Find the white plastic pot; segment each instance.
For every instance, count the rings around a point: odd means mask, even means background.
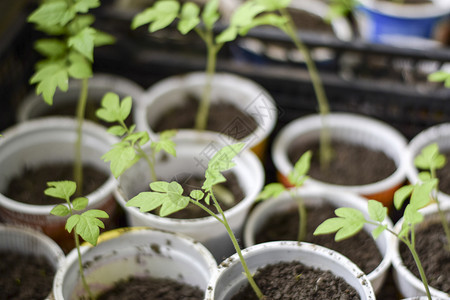
[[[426,296],[426,292],[421,279],[416,277],[404,264],[401,257],[399,249],[400,243],[399,239],[394,239],[392,248],[393,252],[392,256],[393,276],[399,291],[404,297]],[[416,227],[426,226],[427,221],[433,220],[438,220],[437,209],[436,203],[422,209],[421,212],[425,217],[425,221]],[[430,292],[433,297],[445,299],[450,299],[450,294],[445,293],[429,286]],[[441,209],[445,212],[448,221],[450,218],[450,202],[441,203]],[[394,231],[398,233],[401,229],[403,222],[403,217],[394,225]],[[448,274],[444,274],[442,275],[448,276]]]
[[[27,120],[38,118],[44,116],[53,110],[70,103],[76,105],[78,101],[82,85],[80,80],[71,80],[69,83],[69,87],[67,92],[63,92],[57,89],[54,98],[53,105],[49,105],[43,100],[42,96],[38,95],[34,92],[30,93],[19,107],[17,113],[16,118],[18,122],[23,122]],[[127,96],[131,96],[135,104],[145,90],[142,87],[132,81],[120,76],[109,74],[97,73],[89,80],[88,89],[88,101],[95,101],[98,105],[107,92],[113,92],[118,94],[122,98]]]
[[[250,214],[247,220],[244,230],[244,244],[246,248],[255,245],[255,236],[270,217],[276,214],[293,209],[297,207],[296,201],[292,199],[290,193],[283,193],[280,197],[266,200],[257,206]],[[368,218],[367,203],[366,199],[353,194],[340,191],[335,191],[327,190],[316,187],[308,187],[300,190],[296,193],[304,202],[307,207],[318,206],[327,203],[337,208],[342,207],[351,207],[363,212]],[[375,294],[381,289],[390,267],[391,263],[391,257],[392,237],[388,232],[383,232],[375,242],[383,258],[378,267],[366,276],[372,284]],[[376,227],[372,225],[366,225],[364,229],[371,237],[371,231]],[[386,219],[386,224],[391,228],[393,227],[390,219]]]
[[[423,148],[431,144],[436,143],[438,144],[440,152],[450,151],[450,123],[445,123],[439,125],[433,126],[421,132],[412,139],[407,146],[406,161],[405,165],[407,178],[412,184],[416,184],[419,180],[418,171],[414,164],[414,160],[417,155],[419,155]],[[441,201],[450,201],[450,195],[442,192],[438,192],[438,199]]]
[[[211,216],[202,218],[190,219],[178,219],[167,217],[162,218],[154,214],[141,212],[135,207],[126,207],[126,202],[140,192],[149,190],[150,176],[148,168],[145,162],[141,161],[124,173],[119,179],[119,188],[116,193],[116,197],[119,203],[124,209],[130,225],[135,226],[148,226],[185,234],[204,244],[219,261],[235,252],[234,248],[223,225]],[[170,181],[190,175],[199,175],[203,177],[209,160],[217,150],[224,146],[219,142],[213,142],[194,132],[192,135],[197,137],[189,137],[182,133],[174,140],[177,144],[177,157],[166,157],[156,163],[156,172],[161,180]],[[244,199],[236,205],[225,211],[225,215],[238,240],[241,233],[246,216],[254,200],[261,190],[264,182],[264,169],[255,154],[248,150],[245,150],[233,159],[236,164],[231,170],[236,176],[245,195]]]
[[[325,270],[329,270],[334,274],[341,277],[358,292],[362,300],[375,299],[375,295],[371,285],[365,274],[353,263],[343,256],[332,250],[313,244],[288,241],[281,242],[270,242],[256,245],[243,250],[243,254],[251,273],[254,274],[256,270],[270,264],[274,264],[281,262],[299,261],[305,265]],[[219,271],[212,276],[205,299],[212,300],[228,300],[240,290],[244,286],[248,283],[247,279],[243,273],[243,268],[236,253],[219,265]]]
[[[96,247],[85,245],[81,247],[82,258],[86,279],[93,293],[97,294],[105,291],[113,286],[118,281],[127,279],[131,276],[142,277],[170,278],[205,290],[210,278],[217,270],[216,261],[204,246],[185,236],[164,231],[148,228],[122,228],[102,234]],[[75,248],[67,257],[66,263],[58,271],[53,285],[55,300],[67,300],[76,299],[86,294],[79,275],[78,258]]]
[[[258,125],[257,129],[249,136],[239,142],[244,142],[261,158],[265,150],[265,144],[276,123],[278,113],[273,99],[265,89],[256,83],[248,79],[236,75],[225,73],[219,73],[214,76],[212,83],[211,96],[211,102],[225,101],[231,103],[254,117]],[[134,115],[138,130],[144,130],[150,132],[152,137],[156,137],[157,133],[153,129],[154,122],[165,112],[174,107],[181,105],[187,98],[189,94],[200,98],[204,88],[206,75],[202,72],[196,72],[183,75],[173,76],[156,83],[149,88],[135,106]],[[223,124],[223,133],[229,133],[232,137],[237,135],[236,126],[242,122],[238,119],[234,119],[230,124]],[[179,129],[180,132],[190,132],[195,131],[194,129]]]
[[[371,118],[354,114],[344,113],[331,113],[324,120],[330,131],[331,139],[339,140],[358,145],[361,145],[376,151],[381,151],[385,153],[387,157],[391,158],[397,166],[395,172],[388,177],[380,181],[363,185],[337,185],[324,182],[311,178],[304,183],[307,185],[314,185],[322,187],[324,189],[331,189],[352,192],[381,202],[388,207],[391,206],[394,192],[403,184],[406,178],[404,157],[406,152],[406,139],[397,130],[385,123]],[[279,174],[280,181],[289,186],[287,175],[294,168],[288,157],[288,149],[296,142],[301,143],[319,140],[320,132],[323,126],[322,117],[319,115],[311,115],[294,120],[283,128],[276,137],[272,149],[272,158]]]
[[[439,23],[447,17],[450,13],[450,2],[446,0],[433,0],[429,3],[413,4],[397,3],[393,1],[367,0],[360,0],[356,16],[361,34],[364,38],[372,42],[396,45],[403,47],[412,47],[421,49],[435,47],[439,45],[437,41],[432,39],[438,29]]]
[[[10,225],[0,224],[0,250],[5,251],[10,251],[26,255],[39,256],[44,256],[56,272],[57,269],[63,265],[65,258],[64,254],[60,247],[52,240],[48,237],[34,229]],[[52,294],[51,291],[47,299],[52,299]]]
[[[74,156],[77,125],[75,119],[58,117],[28,121],[10,128],[4,132],[0,142],[0,217],[5,223],[22,224],[40,230],[58,242],[63,249],[69,250],[73,242],[73,237],[65,231],[65,218],[49,215],[54,205],[30,205],[9,198],[4,195],[9,183],[12,178],[21,174],[26,167],[35,167],[48,163],[73,162]],[[83,164],[89,164],[110,175],[109,166],[101,160],[101,156],[109,150],[112,144],[116,143],[116,138],[107,133],[105,128],[87,121],[83,124],[82,153]],[[102,209],[113,215],[117,206],[114,199],[113,192],[117,186],[115,178],[111,175],[104,184],[95,191],[87,196],[89,200],[89,209],[93,208]]]

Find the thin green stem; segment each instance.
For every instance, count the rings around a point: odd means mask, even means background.
[[[292,40],[298,51],[304,56],[306,65],[311,78],[312,85],[315,92],[319,107],[319,111],[321,115],[322,125],[322,129],[320,133],[320,164],[322,169],[327,169],[332,159],[331,140],[328,123],[326,125],[326,117],[330,112],[329,104],[321,79],[315,63],[311,56],[308,48],[304,45],[297,32],[291,17],[287,9],[280,9],[280,14],[288,20],[286,26],[282,28]]]
[[[424,286],[428,299],[428,300],[432,300],[427,279],[425,273],[418,255],[413,244],[412,244],[406,239],[402,239],[402,240],[406,245],[410,251],[413,257],[420,274],[422,282]]]
[[[88,78],[82,80],[82,84],[76,111],[77,125],[77,136],[75,144],[74,174],[73,175],[78,188],[77,189],[78,193],[82,193],[83,189],[83,185],[82,156],[81,152],[82,146],[82,129],[84,121],[85,112],[88,94]]]
[[[299,218],[299,224],[297,240],[300,242],[305,240],[307,231],[307,211],[303,200],[301,197],[295,196],[293,192],[291,192],[291,197],[297,202]]]
[[[81,256],[80,245],[78,234],[75,231],[74,234],[74,238],[78,256],[78,262],[80,275],[85,291],[88,293],[89,299],[94,300],[97,298],[95,297],[90,289],[89,285],[88,285],[84,274],[84,270]]]
[[[149,166],[151,178],[152,181],[156,181],[157,179],[156,171],[154,165],[154,154],[152,150],[152,155],[153,159],[150,159],[148,155],[145,152],[140,146],[141,145],[137,144],[137,151],[140,157],[144,158],[144,159],[147,163],[148,167]]]
[[[248,267],[244,258],[242,252],[235,236],[227,221],[226,217],[217,200],[212,192],[213,191],[210,191],[211,197],[213,201],[216,208],[222,217],[223,221],[223,225],[225,226],[226,230],[230,237],[237,254],[238,254],[240,260],[245,274],[250,285],[259,299],[263,299],[264,296],[254,280],[253,276],[248,268]]]

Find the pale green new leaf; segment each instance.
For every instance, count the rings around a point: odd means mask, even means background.
[[[180,20],[177,26],[178,30],[183,34],[186,34],[196,27],[200,22],[199,14],[200,10],[200,9],[196,4],[191,2],[188,2],[183,5],[180,16]]]
[[[94,29],[95,30],[94,39],[94,46],[97,47],[101,46],[110,45],[114,44],[116,42],[116,38],[113,36],[107,33]]]
[[[280,28],[281,30],[286,31],[285,27],[288,21],[287,18],[277,15],[273,13],[268,13],[263,15],[255,17],[252,21],[252,22],[246,25],[247,26],[243,26],[239,29],[239,33],[241,36],[245,36],[248,32],[252,28],[264,25],[269,25]]]
[[[68,41],[68,45],[78,51],[90,61],[93,62],[94,40],[96,33],[96,32],[93,28],[87,27],[89,28],[85,28],[75,35],[69,38]]]
[[[419,212],[417,208],[413,207],[412,205],[408,205],[405,209],[403,217],[404,217],[404,222],[405,224],[409,224],[413,226],[416,224],[421,223],[423,220],[423,215]]]
[[[268,183],[263,189],[260,193],[255,200],[257,201],[260,200],[265,200],[271,198],[275,198],[277,197],[286,190],[285,186],[283,184],[279,183]]]
[[[148,132],[141,131],[143,132],[135,132],[128,135],[124,140],[130,143],[132,144],[130,145],[134,145],[137,143],[142,146],[143,145],[147,143],[150,139]]]
[[[54,1],[41,4],[36,10],[32,12],[28,18],[28,22],[35,23],[39,25],[47,26],[47,27],[60,24],[61,25],[65,25],[69,20],[68,12],[70,12],[72,19],[75,15],[75,12],[70,10],[66,1],[64,0],[57,0],[59,1]]]
[[[154,32],[158,30],[162,29],[168,26],[175,20],[179,13],[180,5],[177,1],[167,0],[163,0],[155,3],[152,9],[155,11],[152,13],[148,13],[148,15],[143,17],[147,17],[147,20],[141,20],[141,15],[138,19],[136,24],[143,24],[150,23],[149,30],[150,32]],[[134,25],[134,19],[133,22]]]
[[[92,66],[90,62],[83,56],[77,52],[72,51],[69,56],[70,65],[68,69],[68,72],[71,77],[78,79],[84,79],[92,77],[93,73],[92,72]]]
[[[385,207],[379,202],[375,200],[369,200],[368,203],[368,210],[370,218],[375,221],[380,223],[384,221],[387,215],[387,208]]]
[[[308,151],[303,154],[295,164],[293,169],[288,175],[288,179],[294,186],[298,187],[302,186],[307,177],[306,175],[309,170],[312,153],[311,151]]]
[[[123,98],[121,102],[120,103],[119,113],[120,119],[121,121],[125,121],[127,119],[131,112],[132,106],[132,100],[131,96],[126,96],[128,97]]]
[[[197,201],[200,201],[204,196],[204,192],[200,190],[193,190],[192,192],[191,190],[190,197]]]
[[[107,132],[113,135],[118,136],[122,136],[127,133],[126,129],[119,125],[115,125],[108,128]]]
[[[72,181],[53,181],[51,182],[47,182],[47,184],[48,188],[44,191],[45,195],[60,199],[65,199],[63,200],[69,201],[70,197],[75,193],[76,189],[76,183]]]
[[[283,8],[287,8],[289,4],[290,4],[292,0],[255,0],[255,2],[259,4],[264,6],[266,11],[275,11]]]
[[[142,192],[137,195],[128,201],[126,204],[127,207],[135,207],[139,208],[141,212],[148,212],[153,210],[160,206],[166,201],[167,196],[168,195],[157,192]]]
[[[414,186],[410,185],[406,185],[404,186],[403,186],[396,191],[394,195],[394,205],[397,210],[400,210],[403,205],[404,201],[410,196],[414,188]]]
[[[231,18],[230,23],[231,26],[239,27],[243,27],[249,25],[256,16],[261,13],[265,11],[265,7],[254,2],[244,2],[234,13]]]
[[[72,202],[73,209],[76,210],[80,211],[85,209],[87,207],[88,203],[88,199],[85,197],[79,197],[75,199]]]
[[[169,187],[169,183],[164,181],[155,181],[150,183],[150,187],[153,191],[158,192],[164,193],[168,192]]]
[[[77,12],[85,13],[89,11],[89,9],[91,9],[96,8],[100,6],[100,1],[98,0],[79,0],[75,3],[74,7]]]
[[[112,149],[102,156],[102,159],[106,162],[111,162],[110,167],[112,174],[117,178],[126,170],[136,163],[139,159],[135,152],[134,148],[129,144],[125,142],[121,142],[114,144]]]
[[[450,88],[450,76],[445,80],[444,85],[445,87]]]
[[[450,73],[449,73],[445,71],[437,71],[433,73],[432,72],[429,76],[428,74],[428,81],[433,82],[441,82],[446,81],[449,77],[450,79]]]
[[[102,120],[110,123],[115,122],[120,120],[124,120],[121,117],[120,100],[118,95],[117,94],[112,92],[107,92],[103,97],[101,103],[101,108],[97,109],[96,114],[97,117]]]
[[[66,45],[63,41],[56,39],[40,39],[35,42],[34,47],[38,52],[44,56],[49,57],[60,57],[65,55],[67,49]]]
[[[176,155],[176,148],[175,150],[176,145],[174,141],[172,139],[176,134],[177,130],[166,130],[160,134],[160,137],[159,141],[154,141],[151,143],[151,147],[154,151],[156,153],[161,152],[159,151],[163,150],[167,153],[175,157]]]
[[[71,233],[73,229],[78,223],[80,219],[80,215],[76,214],[71,216],[67,219],[65,227],[68,232]]]
[[[439,147],[437,143],[433,143],[424,148],[418,156],[414,159],[414,163],[416,167],[421,169],[428,170],[434,169],[433,170],[442,168],[446,164],[446,160],[445,156],[439,153]]]
[[[387,225],[381,225],[377,227],[372,231],[372,235],[374,239],[377,239],[381,233],[382,234],[387,228]]]
[[[421,182],[425,182],[430,180],[432,179],[431,174],[430,172],[425,171],[418,173],[418,177]]]
[[[437,179],[433,179],[428,181],[421,184],[419,184],[415,186],[411,195],[410,204],[412,206],[416,209],[420,209],[426,206],[430,203],[431,199],[431,193],[434,188],[437,184]]]
[[[100,214],[91,210],[80,215],[80,217],[75,227],[75,232],[82,238],[86,241],[95,246],[97,242],[100,232],[100,228],[104,228],[103,222],[98,219]],[[102,213],[100,217],[105,218],[106,217]],[[101,212],[106,213],[102,211]]]
[[[56,205],[50,212],[50,214],[57,216],[61,216],[62,217],[66,216],[70,214],[70,210],[65,206],[60,204],[58,205]]]
[[[70,35],[74,35],[81,31],[83,29],[90,26],[91,25],[95,22],[95,17],[92,15],[81,15],[76,17],[73,21],[68,24],[67,29]]]
[[[245,144],[243,143],[238,143],[236,144],[228,145],[219,150],[211,159],[208,164],[208,167],[205,173],[205,177],[206,179],[202,187],[203,190],[210,190],[213,185],[223,182],[227,179],[220,173],[230,169],[235,166],[235,163],[231,160],[244,148]]]
[[[82,214],[82,216],[85,216],[93,218],[109,218],[109,216],[105,211],[97,209],[90,209]]]
[[[206,3],[202,13],[201,17],[205,25],[205,27],[211,30],[213,29],[214,25],[218,20],[220,16],[218,11],[219,5],[219,0],[211,0]]]
[[[359,211],[355,209],[351,208],[339,208],[335,210],[335,214],[339,217],[329,219],[325,221],[316,228],[314,235],[325,234],[336,232],[335,240],[338,241],[348,238],[354,235],[360,231],[363,227],[366,221],[363,214]]]
[[[230,26],[219,34],[216,38],[216,42],[219,44],[229,42],[235,40],[238,34],[238,30],[237,27],[231,26]]]
[[[170,201],[165,201],[162,206],[160,210],[159,215],[162,217],[166,216],[180,210],[184,209],[189,203],[189,198],[182,195],[183,191],[183,190],[180,184],[174,181],[169,184],[168,193],[167,191],[168,199]]]
[[[40,65],[39,70],[34,74],[30,80],[31,85],[37,83],[36,92],[38,95],[42,94],[45,102],[52,106],[53,102],[53,98],[57,88],[64,92],[68,90],[68,71],[66,67],[59,61],[55,62],[48,62],[44,64]]]
[[[132,21],[131,28],[134,29],[151,22],[156,19],[157,14],[156,9],[155,11],[154,7],[150,7],[137,14],[133,19]]]

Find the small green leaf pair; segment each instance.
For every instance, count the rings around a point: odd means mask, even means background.
[[[50,212],[52,215],[64,217],[69,216],[66,222],[65,228],[69,233],[73,230],[86,241],[95,246],[97,243],[98,237],[100,233],[100,228],[104,228],[104,224],[99,218],[109,218],[108,214],[101,210],[95,209],[91,209],[79,214],[75,214],[75,211],[84,211],[88,205],[88,199],[85,197],[78,197],[71,201],[70,199],[76,191],[76,186],[75,182],[69,181],[59,181],[57,182],[49,182],[47,183],[49,187],[45,190],[45,194],[52,197],[65,200],[67,205],[60,204],[55,206]]]

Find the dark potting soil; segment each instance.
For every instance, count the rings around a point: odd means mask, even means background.
[[[257,129],[258,125],[254,118],[233,105],[225,102],[211,103],[211,104],[207,126],[207,130],[223,133],[237,140],[240,140],[250,135]],[[195,119],[199,103],[195,98],[190,97],[185,103],[172,109],[160,117],[160,119],[155,122],[154,128],[157,133],[168,129],[193,128],[195,127]]]
[[[445,193],[450,195],[450,152],[445,152],[447,153],[442,153],[445,155],[447,163],[446,162],[445,166],[441,169],[436,170],[436,176],[438,177],[439,181],[439,190]]]
[[[419,4],[432,3],[432,1],[430,0],[402,0],[403,2],[403,4]],[[395,0],[397,1],[393,0],[379,0],[381,1],[390,2],[394,2],[401,3],[401,1]]]
[[[329,34],[333,35],[334,33],[331,25],[325,22],[322,18],[318,16],[305,11],[294,9],[288,9],[289,12],[296,27],[298,31],[312,31]]]
[[[308,150],[312,150],[312,156],[310,169],[308,175],[312,178],[328,183],[342,185],[362,185],[376,182],[386,178],[395,172],[396,166],[393,160],[388,157],[381,151],[375,151],[362,146],[348,143],[341,141],[332,141],[333,157],[327,170],[322,170],[320,165],[319,152],[320,146],[318,140],[307,144],[293,144],[288,151],[288,156],[291,162],[295,164],[302,154]]]
[[[429,284],[431,286],[446,293],[450,293],[450,251],[445,248],[446,244],[446,240],[444,231],[440,222],[436,222],[422,226],[416,230],[415,248],[420,259]],[[403,243],[400,243],[400,253],[403,260],[404,264],[416,277],[420,279],[420,275],[413,258],[408,249]]]
[[[177,300],[181,299],[186,300],[192,300],[203,299],[204,295],[203,291],[196,287],[181,283],[177,281],[169,279],[153,278],[134,278],[134,277],[124,281],[120,281],[111,289],[101,295],[96,299],[101,300],[151,300],[155,299],[162,300]]]
[[[360,299],[358,292],[341,278],[336,276],[329,271],[324,271],[305,266],[302,263],[295,262],[284,262],[267,266],[258,270],[254,278],[262,293],[269,299],[294,299],[301,300],[324,299],[330,299],[349,300]],[[256,295],[248,284],[247,286],[232,298],[234,300],[244,300],[257,299]]]
[[[338,242],[334,242],[334,234],[314,236],[313,233],[317,226],[327,219],[335,216],[334,211],[336,207],[326,204],[319,206],[311,206],[307,207],[307,234],[305,241],[323,246],[336,251],[342,254],[359,266],[362,271],[366,274],[371,272],[381,263],[382,257],[372,237],[365,231],[360,232],[351,238]],[[284,213],[273,214],[262,227],[255,237],[256,244],[270,241],[291,240],[297,240],[299,219],[298,210],[293,209]]]
[[[220,201],[220,193],[215,191],[215,195],[223,211],[225,211],[231,208],[244,199],[245,195],[240,185],[236,176],[231,172],[226,172],[224,175],[227,181],[218,185],[223,188],[232,194],[234,199],[234,203],[225,203],[224,201]],[[210,216],[207,212],[195,205],[190,203],[186,208],[180,211],[173,213],[167,217],[173,218],[180,219],[189,219],[206,217]],[[188,196],[192,190],[200,189],[203,184],[205,179],[202,177],[191,176],[184,178],[178,178],[177,181],[182,186],[184,191],[183,195]],[[217,209],[216,209],[211,199],[210,205],[208,205],[201,199],[201,203],[207,207],[215,213],[218,213]],[[157,213],[156,209],[153,213]]]
[[[33,168],[26,169],[18,176],[12,179],[5,194],[8,198],[28,204],[39,205],[48,205],[62,203],[64,200],[54,198],[45,195],[44,192],[47,187],[47,181],[73,180],[73,168],[72,164],[64,163],[59,163],[57,164],[48,164]],[[91,166],[83,166],[83,188],[82,195],[87,195],[92,192],[104,183],[107,179],[108,175]]]
[[[9,252],[0,252],[0,300],[45,300],[51,291],[55,272],[53,268],[45,258],[25,255],[7,251]]]

